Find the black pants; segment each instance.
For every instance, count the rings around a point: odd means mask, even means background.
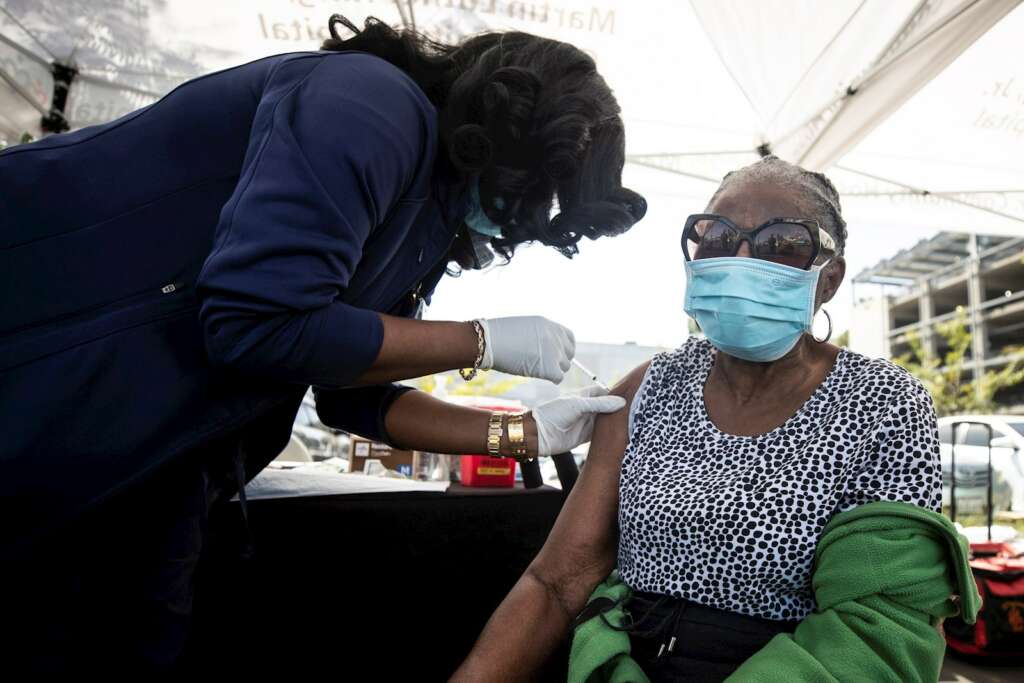
[[[189,454],[135,489],[90,510],[70,526],[45,539],[14,564],[14,579],[4,589],[8,609],[4,619],[16,633],[6,661],[20,671],[53,673],[124,672],[140,673],[173,672],[179,663],[188,638],[195,573],[206,542],[211,506],[226,503],[237,490],[236,476],[237,439],[226,438]]]
[[[627,609],[633,620],[630,635],[632,654],[653,683],[682,681],[707,683],[723,681],[778,633],[792,633],[799,622],[761,619],[703,606],[687,601],[654,594],[638,592],[629,601]]]

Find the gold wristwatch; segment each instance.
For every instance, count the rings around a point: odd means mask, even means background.
[[[499,412],[492,412],[489,419],[488,429],[487,444],[488,456],[496,458],[503,457],[500,452],[501,443],[503,415]]]

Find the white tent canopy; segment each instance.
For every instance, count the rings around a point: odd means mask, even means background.
[[[23,131],[38,137],[41,118],[52,106],[54,61],[78,68],[65,111],[72,128],[106,121],[151,102],[185,79],[273,52],[314,48],[326,34],[326,14],[337,9],[358,22],[370,13],[395,23],[412,23],[434,36],[449,40],[493,27],[529,30],[576,43],[593,52],[620,94],[629,125],[632,161],[716,182],[724,172],[756,157],[758,147],[815,169],[839,168],[843,196],[891,198],[928,191],[948,213],[955,202],[1005,220],[983,220],[974,211],[953,211],[983,224],[963,228],[1020,230],[1024,223],[1024,55],[1019,42],[1024,33],[1024,14],[1011,12],[1020,0],[708,0],[620,3],[531,3],[490,0],[426,0],[377,4],[326,0],[234,2],[81,0],[77,1],[4,0],[0,17],[0,135],[15,142]],[[709,42],[720,58],[722,69],[713,85],[680,73]],[[652,78],[636,78],[637,69],[663,69]],[[682,75],[675,88],[664,79]]]
[[[941,212],[941,222],[970,230],[1024,232],[1024,92],[1024,53],[1018,43],[1024,32],[1024,13],[1012,12],[1018,2],[945,0],[934,2],[757,2],[693,0],[694,9],[737,87],[751,106],[757,145],[810,168],[829,170],[845,198],[877,199],[884,212],[894,212],[900,225],[915,220],[904,207],[920,215],[922,204]],[[633,155],[635,161],[716,181],[723,170],[741,165],[751,155],[709,154],[704,149],[700,155],[679,154]],[[772,19],[790,14],[801,38],[790,43],[787,31],[772,26]]]
[[[533,2],[498,0],[216,0],[0,0],[0,139],[15,143],[24,131],[39,136],[41,118],[53,105],[53,61],[78,68],[64,111],[72,128],[106,121],[151,102],[177,84],[197,75],[273,53],[316,49],[326,34],[327,16],[338,11],[358,24],[368,15],[412,26],[446,42],[487,29],[519,29],[571,42],[592,53],[622,104],[627,130],[627,182],[650,199],[643,244],[631,238],[614,252],[588,247],[596,260],[634,258],[671,270],[650,286],[679,288],[677,232],[685,213],[700,210],[724,172],[758,159],[759,149],[826,171],[839,187],[851,232],[849,259],[853,272],[937,230],[1024,235],[1024,11],[1017,0],[696,0],[687,3],[669,0],[540,0]],[[529,290],[531,285],[503,275],[499,287]],[[633,327],[644,331],[643,307],[631,302],[637,316]],[[634,337],[666,344],[666,336],[640,333]],[[876,244],[875,236],[884,236],[891,244]]]

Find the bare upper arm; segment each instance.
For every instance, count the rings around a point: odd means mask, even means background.
[[[614,413],[598,416],[596,420],[586,466],[614,467],[616,475],[616,494],[617,492],[617,475],[628,440],[628,427],[629,407],[641,385],[650,363],[646,362],[630,372],[611,389],[611,394],[621,396],[626,400],[626,408]]]
[[[617,545],[617,522],[619,470],[628,440],[628,407],[641,383],[649,363],[645,363],[634,370],[612,388],[611,393],[626,398],[626,407],[614,413],[599,416],[596,422],[587,461],[544,546],[528,570],[558,595],[559,600],[570,614],[581,609],[591,591],[614,567]]]

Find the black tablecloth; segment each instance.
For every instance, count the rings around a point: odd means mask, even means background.
[[[188,652],[188,663],[197,669],[257,673],[287,671],[299,675],[321,672],[348,680],[357,672],[370,672],[376,680],[444,680],[464,658],[489,617],[543,543],[564,501],[557,489],[467,489],[456,486],[444,493],[367,494],[249,501],[249,518],[253,553],[246,561],[239,552],[243,528],[237,503],[220,510],[211,517],[210,551],[197,576],[193,635]],[[565,681],[565,647],[544,678]]]

